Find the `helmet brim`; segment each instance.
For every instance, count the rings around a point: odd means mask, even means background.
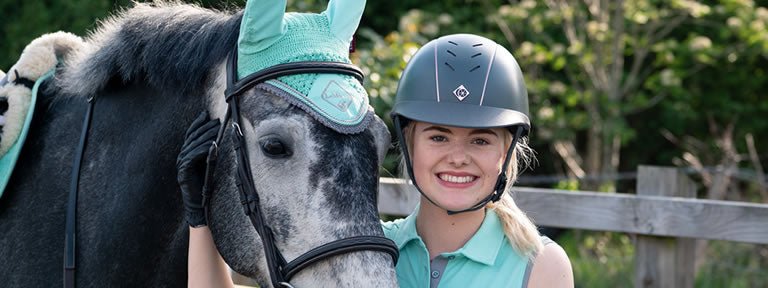
[[[449,126],[468,128],[494,128],[516,126],[520,125],[524,127],[526,135],[530,127],[530,119],[524,114],[517,111],[487,106],[481,106],[446,102],[440,103],[421,101],[400,101],[393,106],[393,111],[397,111],[395,114],[411,120]]]

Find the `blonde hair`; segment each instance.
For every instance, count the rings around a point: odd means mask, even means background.
[[[537,227],[533,222],[516,204],[512,196],[512,186],[516,182],[518,175],[523,169],[519,169],[520,167],[527,168],[535,159],[534,151],[528,146],[528,137],[523,137],[517,141],[513,156],[507,168],[508,181],[504,193],[499,201],[489,203],[485,206],[496,213],[500,219],[505,233],[511,244],[517,251],[531,258],[540,251],[543,247]],[[511,144],[511,135],[507,134],[510,140],[505,143]]]
[[[486,208],[490,209],[496,213],[501,221],[504,232],[510,243],[515,250],[529,258],[533,258],[543,247],[537,227],[533,222],[516,204],[511,194],[513,184],[517,179],[518,173],[528,167],[535,161],[535,157],[533,149],[528,146],[528,137],[523,137],[517,141],[514,153],[507,168],[508,181],[505,188],[505,192],[499,201],[486,204]],[[402,129],[406,140],[406,144],[409,152],[413,150],[412,142],[407,140],[412,138],[415,132],[413,128],[412,121]],[[408,173],[404,157],[401,156],[400,170],[405,179],[410,179]],[[511,133],[505,133],[505,147],[511,145],[512,137]]]

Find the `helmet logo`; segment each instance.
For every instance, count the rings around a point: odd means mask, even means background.
[[[470,92],[462,85],[458,86],[453,92],[453,93],[459,101],[463,101],[465,98],[469,96]]]

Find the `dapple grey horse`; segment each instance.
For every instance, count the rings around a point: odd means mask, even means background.
[[[177,185],[175,163],[188,125],[203,109],[220,118],[224,115],[225,59],[236,43],[242,13],[211,11],[194,6],[174,4],[138,4],[104,22],[83,44],[53,45],[59,64],[53,77],[43,84],[27,141],[0,204],[0,284],[5,287],[47,287],[61,283],[64,248],[65,213],[72,169],[89,96],[95,98],[93,117],[83,158],[77,203],[76,278],[77,287],[173,287],[186,285],[188,230]],[[266,222],[272,227],[278,248],[289,261],[310,249],[338,239],[359,235],[382,235],[376,204],[378,166],[389,143],[389,134],[381,120],[373,116],[365,130],[356,134],[338,134],[274,93],[268,84],[261,84],[247,91],[239,101],[251,166]],[[264,287],[271,287],[259,236],[243,212],[235,183],[235,157],[232,146],[230,125],[220,146],[208,224],[221,255],[233,270],[257,280]],[[319,262],[299,272],[290,282],[297,287],[393,287],[397,285],[391,256],[383,252],[363,251],[339,255]],[[275,159],[265,157],[257,141],[268,134],[293,151],[290,157]]]

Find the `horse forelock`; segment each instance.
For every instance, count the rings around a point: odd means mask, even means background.
[[[87,39],[85,47],[71,55],[59,70],[55,79],[55,89],[61,89],[64,95],[94,96],[113,82],[126,83],[133,81],[142,81],[162,91],[175,90],[183,93],[203,90],[209,83],[210,72],[223,62],[230,51],[235,47],[242,13],[204,9],[198,6],[175,2],[157,1],[152,4],[136,3],[133,7],[121,11],[100,23],[99,28],[91,33]]]

